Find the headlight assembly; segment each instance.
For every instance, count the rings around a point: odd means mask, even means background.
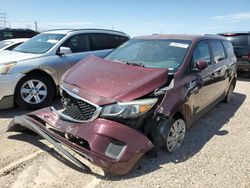
[[[9,62],[11,63],[0,64],[0,74],[7,74],[9,71],[17,62]]]
[[[151,99],[146,99],[136,100],[129,102],[120,102],[115,104],[104,106],[102,111],[101,113],[101,117],[115,117],[119,118],[120,117],[125,119],[128,118],[135,118],[147,112],[154,106],[158,99],[156,98],[149,98]]]

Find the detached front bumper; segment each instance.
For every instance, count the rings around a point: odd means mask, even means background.
[[[92,163],[114,174],[124,174],[128,173],[137,161],[148,151],[154,146],[149,139],[138,131],[119,123],[104,119],[95,119],[94,121],[87,123],[75,123],[69,122],[59,119],[57,115],[48,108],[46,108],[24,116],[16,116],[10,125],[18,124],[27,128],[37,133],[46,139],[60,151],[68,157],[69,159],[80,167],[89,170],[89,168],[78,160],[64,149],[58,142],[69,147],[81,155]]]

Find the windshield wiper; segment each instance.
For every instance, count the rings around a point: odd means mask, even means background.
[[[124,62],[128,65],[132,65],[137,66],[145,67],[143,63],[132,61],[126,61]]]

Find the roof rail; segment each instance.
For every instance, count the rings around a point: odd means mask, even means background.
[[[63,30],[70,30],[67,32],[82,31],[93,30],[104,31],[108,31],[120,33],[126,35],[127,35],[127,34],[121,31],[112,30],[108,29],[102,29],[90,28],[76,29],[69,28],[65,28],[63,29],[57,29],[47,30],[46,32],[54,31]]]
[[[62,28],[58,29],[54,29],[46,30],[45,32],[55,31],[62,30],[69,30],[69,32],[75,30],[72,28]]]
[[[87,29],[83,28],[85,29],[75,29],[71,31],[75,31],[88,30],[95,30],[104,31],[108,31],[115,32],[127,35],[127,34],[121,31],[118,31],[109,29],[105,29],[91,28],[85,28]]]

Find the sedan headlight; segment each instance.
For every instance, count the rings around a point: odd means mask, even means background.
[[[11,63],[0,64],[0,74],[7,74],[9,71],[17,62],[9,62]]]
[[[125,118],[135,118],[147,112],[154,106],[158,99],[156,98],[149,98],[151,99],[146,99],[136,100],[129,102],[120,102],[115,104],[104,106],[102,111],[101,113],[101,117],[115,117],[120,118],[118,117]]]

